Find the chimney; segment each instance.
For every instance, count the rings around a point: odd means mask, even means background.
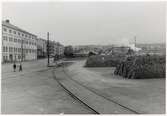
[[[6,23],[10,23],[10,20],[8,19],[5,20]]]

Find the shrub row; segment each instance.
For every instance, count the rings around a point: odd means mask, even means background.
[[[146,78],[165,78],[165,70],[166,72],[165,66],[166,62],[165,60],[165,56],[151,55],[145,55],[141,56],[135,56],[127,57],[126,60],[122,61],[119,65],[118,64],[114,73],[114,74],[122,76],[125,78],[131,78],[135,79]]]

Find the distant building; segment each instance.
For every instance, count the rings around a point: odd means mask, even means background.
[[[126,47],[122,46],[124,47],[113,47],[112,49],[112,53],[115,54],[127,54],[129,49],[130,49],[130,47]]]
[[[55,42],[54,49],[54,54],[60,56],[58,57],[63,57],[64,53],[64,46],[58,42]]]
[[[37,59],[37,36],[18,27],[12,24],[11,24],[9,20],[5,20],[7,21],[2,21],[2,62],[9,62],[18,61],[33,60]]]
[[[93,52],[97,53],[101,51],[102,50],[102,46],[98,45],[78,45],[80,46],[75,46],[73,47],[74,51],[74,53],[79,53],[88,54],[89,52]]]
[[[149,53],[154,54],[166,54],[166,44],[164,43],[160,43],[162,44],[158,43],[160,44],[156,43],[154,44],[137,44],[136,46],[141,48],[141,49],[140,53],[144,53],[151,54]]]
[[[37,38],[37,58],[45,58],[47,55],[47,40],[41,38]]]
[[[55,42],[53,41],[49,41],[49,44],[47,52],[48,50],[49,52],[50,57],[53,57],[55,53],[54,51],[55,51],[54,47],[55,49],[54,45],[55,47]]]

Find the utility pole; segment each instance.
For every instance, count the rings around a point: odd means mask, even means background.
[[[50,53],[49,49],[50,51],[49,46],[50,48],[49,41],[49,32],[47,32],[47,50],[48,62],[47,66],[49,67],[50,62],[49,60],[50,54]]]

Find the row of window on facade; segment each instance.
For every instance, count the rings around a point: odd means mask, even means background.
[[[24,44],[35,45],[37,44],[30,41],[28,43],[28,40],[24,40],[14,38],[5,36],[3,36],[3,40],[7,41],[14,42],[22,43],[23,40],[23,43]]]
[[[13,30],[13,34],[18,34],[20,36],[24,37],[28,37],[34,39],[33,36],[22,33],[14,31]],[[12,30],[11,29],[7,30],[7,28],[3,28],[3,31],[6,32],[12,33]]]
[[[22,50],[21,48],[9,47],[5,46],[7,47],[4,46],[3,48],[3,52],[18,52],[19,53],[20,52],[21,54]],[[35,53],[36,51],[37,50],[31,49],[24,49],[23,47],[23,53]]]
[[[14,55],[14,57],[11,53],[8,58],[8,56],[3,56],[3,60],[4,62],[9,61],[15,61],[21,60],[21,58],[22,56],[25,61],[25,55],[21,56],[22,55]],[[19,60],[17,60],[17,59],[18,59]]]

